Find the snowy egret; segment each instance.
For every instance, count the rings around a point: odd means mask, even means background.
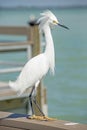
[[[67,29],[69,28],[65,26],[60,24],[56,17],[55,16],[52,12],[48,10],[49,11],[46,11],[42,13],[41,12],[41,16],[37,21],[38,24],[39,22],[39,27],[40,31],[42,31],[44,33],[46,42],[46,47],[44,52],[36,56],[28,61],[25,65],[16,81],[12,82],[12,81],[9,82],[9,86],[14,90],[18,92],[20,96],[27,88],[32,87],[32,90],[30,94],[29,95],[29,99],[31,106],[32,110],[32,114],[31,119],[38,119],[39,117],[40,116],[35,116],[34,109],[32,103],[34,102],[37,107],[41,113],[42,115],[43,116],[39,119],[48,120],[50,120],[50,118],[46,117],[40,108],[35,98],[36,94],[36,89],[39,84],[41,79],[45,76],[48,71],[51,70],[51,71],[54,75],[55,61],[55,57],[54,46],[52,37],[51,32],[51,28],[50,30],[51,25],[58,25]]]

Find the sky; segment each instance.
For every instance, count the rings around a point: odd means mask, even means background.
[[[87,0],[0,0],[0,7],[11,7],[22,6],[26,6],[30,7],[34,6],[37,7],[41,7],[46,6],[44,7],[51,6],[86,6],[87,4]]]

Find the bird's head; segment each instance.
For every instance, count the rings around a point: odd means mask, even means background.
[[[64,25],[60,24],[58,20],[54,14],[49,10],[46,11],[42,13],[41,12],[41,16],[38,20],[39,25],[40,23],[40,27],[42,27],[47,24],[50,26],[53,26],[58,25],[67,29],[70,29]]]

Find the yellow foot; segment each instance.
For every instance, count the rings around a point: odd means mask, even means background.
[[[55,118],[51,118],[46,116],[43,116],[44,119],[48,121],[52,121],[57,120]]]
[[[53,121],[57,119],[46,117],[48,116],[38,116],[32,115],[34,116],[29,116],[28,119],[36,120],[47,121]]]

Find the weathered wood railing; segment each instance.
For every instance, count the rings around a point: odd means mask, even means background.
[[[12,36],[10,35],[19,36],[26,36],[27,38],[27,40],[22,42],[4,42],[6,43],[2,42],[0,44],[0,53],[12,52],[21,51],[27,51],[28,60],[31,56],[32,57],[40,53],[40,39],[39,34],[38,25],[33,25],[35,26],[19,26],[21,27],[17,26],[0,26],[0,35],[8,35]],[[24,102],[25,97],[27,97],[28,93],[26,93],[19,99],[16,95],[15,93],[8,89],[9,87],[8,88],[8,83],[2,82],[1,80],[0,85],[0,89],[3,91],[0,91],[0,101],[1,99],[0,104],[0,110],[4,110],[17,107],[17,106],[19,107],[24,106],[23,102]],[[47,105],[45,101],[46,101],[46,91],[44,87],[42,87],[42,83],[41,82],[38,88],[38,95],[37,97],[40,105],[42,109],[46,111],[46,105]],[[21,66],[21,63],[20,63],[17,68],[17,63],[11,62],[1,61],[0,64],[5,64],[6,66],[6,64],[15,66],[16,64],[16,67],[12,68],[10,68],[0,69],[0,74],[3,74],[16,72],[21,71],[21,70],[23,66]],[[9,103],[9,107],[7,107],[8,105]],[[38,113],[37,109],[36,112],[37,113]],[[14,104],[15,103],[17,104]]]
[[[0,112],[0,130],[87,130],[87,125],[85,124],[74,123],[69,121],[58,120],[50,121],[42,121],[34,120],[30,120],[26,118],[26,115],[17,114],[4,112]]]

